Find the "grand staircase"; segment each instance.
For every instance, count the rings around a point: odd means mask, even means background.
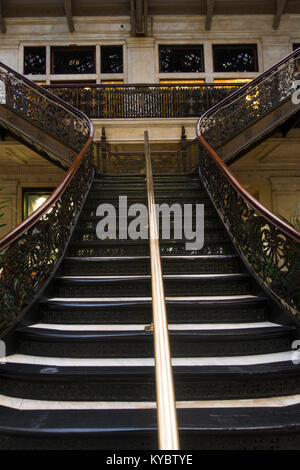
[[[86,117],[47,93],[44,98],[57,122],[63,119],[73,133],[64,135],[64,145],[72,150],[64,161],[55,125],[48,156],[70,167],[63,182],[41,208],[0,242],[0,319],[6,353],[0,361],[0,449],[84,449],[125,450],[158,449],[158,444],[149,239],[123,239],[117,229],[117,237],[98,239],[96,228],[98,222],[97,207],[101,204],[111,204],[117,208],[117,223],[123,215],[118,210],[119,196],[127,196],[128,206],[138,203],[147,204],[147,188],[145,175],[106,175],[95,172],[91,163],[92,125]],[[222,126],[216,116],[222,107],[205,115],[198,127],[202,132],[193,148],[199,156],[199,166],[188,173],[154,174],[154,190],[157,204],[204,204],[204,246],[200,249],[187,250],[186,240],[174,236],[175,218],[171,213],[171,238],[166,240],[160,233],[160,249],[173,371],[180,445],[184,450],[221,449],[298,449],[300,444],[300,358],[297,350],[299,331],[297,286],[299,282],[299,234],[267,212],[236,183],[207,141],[217,127],[220,148]],[[38,119],[30,117],[31,105],[19,111],[17,104],[23,89],[30,89],[29,97],[41,93],[40,88],[1,65],[7,91],[20,82],[19,93],[12,92],[6,105],[12,113],[24,111],[22,120],[31,119],[31,134],[27,136],[33,146],[39,145],[32,126],[38,126]],[[281,242],[279,262],[276,250],[265,250],[265,245],[276,246],[276,240]],[[226,104],[225,114],[231,111]]]
[[[129,203],[145,201],[146,180],[140,176],[125,177],[95,177],[63,261],[36,307],[29,312],[24,323],[16,328],[14,350],[0,367],[0,443],[1,448],[56,449],[144,449],[157,448],[154,369],[150,270],[148,240],[99,240],[96,235],[95,209],[103,202],[115,204],[119,196],[127,195]],[[205,241],[203,249],[198,252],[185,251],[185,240],[162,240],[161,249],[181,446],[185,449],[218,448],[273,448],[298,445],[297,416],[300,411],[300,368],[291,362],[291,345],[296,336],[295,326],[278,324],[273,318],[272,304],[242,264],[197,174],[155,175],[155,192],[158,203],[203,203],[205,207]]]

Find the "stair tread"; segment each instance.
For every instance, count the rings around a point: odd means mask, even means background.
[[[101,256],[89,257],[69,256],[64,257],[64,261],[94,262],[99,261],[117,261],[138,260],[150,260],[150,256]],[[171,261],[179,259],[183,259],[191,261],[196,260],[210,260],[217,259],[215,260],[232,259],[236,259],[240,258],[235,254],[223,255],[215,255],[175,255],[174,256],[162,255],[161,258],[162,259]]]
[[[33,341],[74,341],[78,342],[83,341],[107,341],[120,340],[127,341],[138,340],[153,341],[153,331],[137,330],[82,330],[59,330],[33,327],[20,327],[15,331],[23,338]],[[175,339],[181,339],[187,341],[198,341],[213,340],[226,341],[226,339],[232,341],[240,341],[244,338],[253,340],[280,336],[289,334],[295,331],[295,327],[283,326],[279,325],[273,326],[263,326],[255,328],[223,329],[203,329],[169,330],[169,334],[170,340]]]
[[[150,401],[141,402],[127,401],[73,401],[39,400],[25,399],[4,395],[0,395],[0,407],[4,407],[14,409],[25,411],[34,410],[101,410],[121,410],[156,409],[156,401]],[[218,409],[231,408],[229,409],[246,408],[260,408],[264,407],[273,408],[285,408],[291,406],[300,404],[300,394],[295,395],[274,397],[251,399],[208,400],[187,401],[189,400],[176,401],[176,409],[205,409],[209,408]]]
[[[0,432],[14,432],[18,434],[33,436],[40,435],[47,436],[76,435],[80,436],[85,435],[89,436],[115,433],[119,435],[130,432],[134,434],[142,432],[156,432],[157,428],[156,421],[156,410],[152,409],[135,410],[134,414],[131,410],[118,410],[118,414],[113,410],[16,410],[9,408],[1,407],[1,417]],[[285,407],[222,408],[216,408],[211,411],[207,409],[178,409],[178,422],[180,430],[196,430],[203,433],[210,432],[233,434],[240,432],[247,432],[252,433],[265,431],[293,431],[300,426],[300,407],[298,404]],[[264,420],[260,419],[263,413]]]
[[[146,325],[144,324],[72,324],[64,325],[66,324],[37,323],[29,326],[26,328],[35,330],[38,329],[72,331],[116,331],[143,331]],[[256,321],[258,322],[246,323],[215,323],[205,324],[197,323],[189,324],[185,323],[179,324],[181,323],[174,324],[168,323],[169,330],[182,330],[186,331],[193,330],[199,330],[203,331],[208,330],[232,330],[268,328],[272,328],[281,327],[282,325],[269,322],[264,322]]]
[[[12,373],[17,372],[21,374],[30,373],[40,373],[47,374],[53,378],[59,373],[78,374],[96,374],[105,373],[109,375],[113,373],[127,375],[133,373],[144,374],[154,369],[154,358],[126,358],[122,357],[114,358],[75,358],[61,357],[33,356],[26,354],[15,354],[3,358],[3,363],[0,363],[0,376],[4,373]],[[236,374],[243,373],[267,373],[267,371],[274,373],[285,371],[299,373],[300,369],[300,364],[292,362],[295,351],[291,350],[287,350],[279,353],[270,353],[254,355],[235,356],[197,357],[184,357],[172,358],[173,369],[174,373],[188,374],[191,373],[203,374],[212,373]]]
[[[54,277],[57,280],[74,281],[79,280],[86,281],[117,280],[123,281],[130,280],[147,280],[151,279],[151,275],[146,275],[86,275],[82,276],[78,275],[62,275]],[[250,276],[246,273],[214,273],[212,274],[164,274],[163,277],[165,279],[183,279],[187,280],[192,279],[208,279],[249,278]]]
[[[195,296],[175,297],[166,296],[166,303],[172,303],[185,305],[196,302],[199,304],[223,303],[235,303],[262,302],[266,302],[266,297],[255,295],[230,295],[226,296]],[[152,299],[151,297],[124,297],[119,298],[104,297],[82,298],[52,297],[41,299],[41,302],[48,303],[68,303],[72,304],[77,303],[84,303],[88,305],[101,303],[108,304],[115,304],[119,302],[131,304],[138,303],[142,304],[151,303]]]

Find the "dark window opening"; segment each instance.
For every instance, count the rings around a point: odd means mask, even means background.
[[[24,74],[31,74],[35,75],[40,74],[46,74],[46,47],[24,47]]]
[[[164,45],[159,47],[160,67],[160,73],[195,73],[204,71],[203,56],[203,46],[195,45],[173,46]]]
[[[101,46],[101,73],[123,73],[123,46]]]
[[[293,50],[297,50],[296,49],[300,48],[300,43],[294,43],[293,46]]]
[[[43,204],[52,193],[55,188],[23,188],[23,220],[27,218],[30,215]]]
[[[217,72],[258,72],[257,51],[257,45],[213,45],[214,71]]]
[[[87,74],[96,72],[95,59],[95,46],[92,47],[88,46],[81,47],[51,47],[51,74]]]

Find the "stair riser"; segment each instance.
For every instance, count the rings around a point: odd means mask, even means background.
[[[158,448],[157,437],[157,431],[147,433],[131,431],[127,433],[109,433],[109,435],[94,437],[87,437],[81,436],[77,438],[63,436],[52,438],[48,437],[34,438],[4,435],[0,436],[0,448],[4,450],[60,450],[93,450],[97,451],[102,450],[106,451],[109,450],[116,451],[116,442],[122,442],[122,450],[127,450],[132,452],[134,450],[146,450]]]
[[[85,220],[82,220],[78,225],[75,233],[87,233],[91,232],[95,233],[98,222],[103,219],[101,217],[98,217],[89,219]],[[204,220],[204,226],[205,230],[219,230],[223,229],[223,226],[219,220],[211,217]],[[129,224],[136,217],[128,217],[127,222],[125,218],[121,221],[121,223],[125,223]],[[195,230],[197,226],[196,223],[196,219],[194,216],[192,224],[192,229]],[[174,219],[172,216],[170,219],[171,234],[173,229],[172,228],[174,225]],[[120,218],[116,218],[116,224],[117,232],[118,234],[118,230],[120,223]],[[160,216],[159,223],[159,227],[162,228],[162,219]],[[147,222],[145,225],[147,226]]]
[[[96,213],[98,205],[104,202],[102,201],[98,204],[93,201],[92,203],[87,204],[83,207],[82,214],[82,218],[87,218],[96,217]],[[216,217],[216,211],[214,207],[207,201],[204,201],[204,219],[208,218],[209,217]],[[114,200],[113,204],[115,208],[117,219],[119,216],[119,200]],[[195,204],[200,204],[203,202],[199,201],[194,201],[190,204],[194,204],[193,209],[194,213],[195,211]],[[136,200],[134,203],[137,202]],[[145,202],[144,200],[143,203]]]
[[[196,431],[192,432],[185,431],[180,434],[181,438],[181,447],[187,450],[192,449],[214,451],[223,450],[228,451],[239,450],[243,451],[256,450],[264,450],[268,451],[281,450],[299,450],[300,446],[300,431],[295,431],[284,433],[276,431],[264,432],[246,432],[241,430],[234,432],[221,432],[217,433],[211,432],[207,432],[200,433]]]
[[[183,198],[182,196],[178,197],[175,195],[168,198],[166,197],[155,196],[155,204],[166,204],[171,207],[174,204],[178,204],[183,207],[184,204],[191,204],[194,206],[198,204],[210,205],[210,201],[209,196],[200,195],[196,196],[191,196]],[[96,197],[92,198],[88,197],[84,206],[84,210],[89,209],[97,208],[100,204],[112,204],[117,210],[119,206],[120,201],[119,196],[125,196],[121,194],[119,195],[118,194],[114,196],[108,196]],[[139,196],[127,197],[127,206],[129,207],[134,204],[138,203],[143,204],[147,207],[148,203],[146,194],[145,196]]]
[[[21,397],[25,399],[69,401],[155,401],[155,383],[153,370],[153,375],[137,377],[125,375],[126,377],[111,375],[99,376],[93,380],[83,376],[80,380],[74,380],[71,375],[65,379],[57,379],[54,375],[48,378],[43,377],[26,379],[25,375],[22,379],[1,377],[0,386],[0,394],[15,397]],[[278,375],[267,377],[254,375],[249,377],[238,376],[234,377],[202,376],[180,376],[174,375],[176,401],[210,400],[241,399],[266,398],[276,396],[296,395],[300,393],[300,383],[296,375],[290,376]]]
[[[225,234],[224,230],[218,230],[214,229],[206,230],[204,228],[204,244],[214,243],[218,243],[222,244],[227,238],[226,234]],[[89,241],[93,242],[97,242],[99,239],[96,232],[96,224],[94,230],[90,230],[85,233],[76,232],[73,236],[73,242],[78,243]],[[164,239],[177,240],[174,237],[174,231],[172,227],[170,229],[170,234],[165,234],[169,237]],[[116,238],[111,237],[110,240],[118,240],[118,230],[116,230]],[[162,230],[159,230],[159,236],[162,241],[162,235],[161,237]],[[147,237],[149,232],[145,229]],[[144,239],[148,241],[148,238]],[[182,235],[182,230],[181,233]]]
[[[127,191],[146,190],[146,180],[143,181],[141,181],[122,183],[121,182],[115,183],[101,183],[97,182],[93,183],[91,191],[116,191],[125,190]],[[191,191],[192,189],[199,190],[203,190],[203,185],[198,181],[183,181],[172,182],[163,181],[165,182],[155,181],[155,191],[167,190],[165,191],[175,191],[178,189],[187,191]]]
[[[50,339],[47,341],[38,341],[21,335],[17,347],[18,353],[48,357],[95,358],[116,358],[120,357],[139,358],[153,357],[154,353],[153,339],[151,334],[148,338],[141,340],[126,339],[120,340],[113,338],[105,340],[56,342]],[[278,337],[260,338],[259,332],[257,338],[247,339],[247,337],[242,337],[238,340],[233,336],[226,339],[213,340],[184,338],[170,338],[171,350],[172,357],[212,357],[266,354],[276,352],[285,351],[290,348],[293,338],[287,334],[278,335]]]
[[[72,298],[85,297],[89,298],[94,297],[117,297],[124,296],[128,297],[147,296],[151,296],[151,280],[143,280],[131,281],[127,280],[122,282],[114,282],[110,281],[100,282],[78,282],[56,281],[53,291],[54,296]],[[179,292],[181,296],[188,295],[231,295],[248,294],[250,291],[250,283],[246,280],[242,279],[236,280],[215,279],[207,280],[172,280],[166,279],[164,282],[165,291],[166,295],[178,295]]]
[[[75,261],[65,261],[61,267],[60,274],[67,275],[102,275],[109,274],[113,275],[122,274],[130,274],[134,275],[145,274],[150,274],[150,267],[149,260],[139,260],[125,261],[119,260],[114,262],[112,261],[82,262],[73,260]],[[200,274],[209,273],[232,273],[239,272],[240,268],[240,264],[238,260],[219,260],[211,261],[207,260],[191,261],[193,260],[178,261],[174,260],[174,262],[162,260],[162,268],[164,274],[188,274],[196,273]]]
[[[208,200],[209,198],[208,194],[205,191],[198,189],[183,190],[174,188],[174,191],[156,190],[155,188],[155,200],[164,202],[168,202],[170,200],[182,204],[186,203],[186,200],[193,200],[195,203],[199,200]],[[100,203],[104,201],[115,200],[119,200],[119,196],[126,196],[128,201],[132,203],[136,202],[140,200],[147,202],[147,193],[146,189],[137,191],[124,189],[125,190],[91,191],[87,198],[87,202],[98,201],[100,205]]]
[[[98,243],[89,242],[74,244],[74,243],[69,246],[67,256],[81,256],[85,257],[94,256],[149,256],[149,248],[148,244],[135,244],[130,242],[122,244],[117,242],[103,241],[104,242],[99,241]],[[185,244],[160,242],[160,249],[161,255],[186,255],[190,256],[195,255],[230,255],[234,253],[232,244],[229,242],[204,244],[202,250],[187,250]]]
[[[70,437],[62,436],[37,438],[5,435],[0,435],[0,448],[4,450],[100,450],[116,450],[116,442],[122,442],[122,450],[127,450],[131,452],[134,450],[146,450],[158,448],[157,437],[157,433],[153,431],[148,433],[130,431],[121,433],[115,432],[109,435],[105,435],[97,437]],[[252,432],[222,433],[210,432],[200,433],[197,431],[189,431],[185,430],[180,432],[180,438],[181,448],[192,451],[196,449],[199,450],[264,450],[268,451],[279,450],[299,450],[300,446],[300,431],[286,433],[270,431],[262,433]]]
[[[81,324],[150,324],[152,321],[152,304],[140,306],[138,305],[126,306],[118,305],[114,306],[92,307],[58,307],[54,305],[42,307],[40,321],[48,323]],[[168,319],[169,323],[182,323],[183,319],[185,323],[222,323],[251,322],[266,321],[265,306],[260,306],[238,307],[229,305],[220,307],[207,307],[194,305],[184,306],[176,306],[167,304]]]

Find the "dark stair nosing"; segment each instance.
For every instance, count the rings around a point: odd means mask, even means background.
[[[171,297],[166,298],[166,305],[170,304],[182,306],[193,305],[197,304],[211,306],[220,305],[237,305],[262,304],[266,302],[268,298],[261,296],[253,296],[246,298],[239,298],[243,295],[232,295],[226,297],[234,297],[236,298],[220,299],[213,299],[208,300],[204,298],[203,299],[191,300],[186,295],[186,300],[178,300],[170,298]],[[52,297],[41,299],[41,303],[57,305],[71,305],[80,303],[80,305],[90,306],[95,305],[95,306],[104,305],[104,306],[111,305],[134,305],[138,304],[143,305],[152,305],[152,301],[151,298],[142,298],[139,300],[132,300],[128,298],[122,301],[115,299],[105,300],[85,299],[82,302],[75,298],[72,300],[63,297],[62,296],[58,302],[57,298]],[[207,295],[202,297],[208,297]]]
[[[148,365],[120,366],[118,365],[96,366],[77,365],[75,366],[21,363],[8,362],[6,363],[0,363],[0,377],[8,377],[18,380],[25,380],[29,379],[35,381],[39,380],[52,381],[63,381],[74,380],[83,382],[90,378],[101,380],[101,376],[108,377],[112,376],[117,377],[122,376],[126,378],[144,376],[153,376],[155,368],[154,365]],[[200,379],[212,377],[224,378],[229,377],[255,377],[280,376],[284,378],[289,375],[299,376],[300,370],[300,364],[294,364],[289,360],[286,361],[233,365],[173,365],[174,378],[179,377]]]
[[[31,436],[44,435],[68,436],[73,435],[118,434],[157,430],[156,417],[156,410],[151,409],[135,410],[133,414],[132,410],[118,410],[118,414],[113,410],[27,410],[23,411],[1,407],[1,416],[0,433],[8,433],[25,434]],[[270,432],[300,432],[300,407],[298,404],[283,407],[223,408],[216,408],[212,411],[204,408],[181,408],[177,409],[179,429],[183,431],[214,432],[220,432],[228,434],[239,432],[253,433]],[[263,414],[265,421],[260,420]],[[36,422],[36,426],[31,425]]]
[[[144,281],[151,280],[151,275],[144,275],[146,274],[138,275],[124,275],[85,275],[84,276],[68,275],[56,276],[55,279],[57,281],[68,282],[88,283],[93,282],[100,283],[104,282],[117,281],[115,282],[124,281]],[[164,280],[172,280],[176,281],[185,279],[186,281],[193,280],[222,280],[245,279],[250,279],[251,277],[246,273],[234,273],[192,274],[163,274]]]
[[[152,331],[137,330],[103,331],[99,330],[91,331],[66,330],[29,327],[21,327],[16,330],[19,336],[24,337],[29,340],[40,341],[53,341],[57,342],[64,341],[79,342],[104,340],[109,341],[115,339],[125,340],[146,339],[154,337]],[[280,325],[278,326],[247,328],[222,329],[176,330],[169,330],[169,334],[170,340],[178,338],[178,339],[204,341],[214,340],[217,341],[242,341],[243,339],[265,339],[274,338],[288,334],[295,333],[295,327]]]
[[[105,260],[103,261],[112,260],[116,261],[139,260],[151,260],[149,255],[144,256],[98,256],[93,257],[93,256],[89,257],[69,256],[64,257],[64,261],[74,261],[87,262],[91,261],[93,262],[100,261]],[[228,255],[215,255],[175,255],[174,256],[162,255],[161,258],[162,259],[173,261],[178,259],[195,260],[206,260],[204,259],[212,260],[217,259],[215,260],[232,259],[239,259],[238,255],[234,254]]]

